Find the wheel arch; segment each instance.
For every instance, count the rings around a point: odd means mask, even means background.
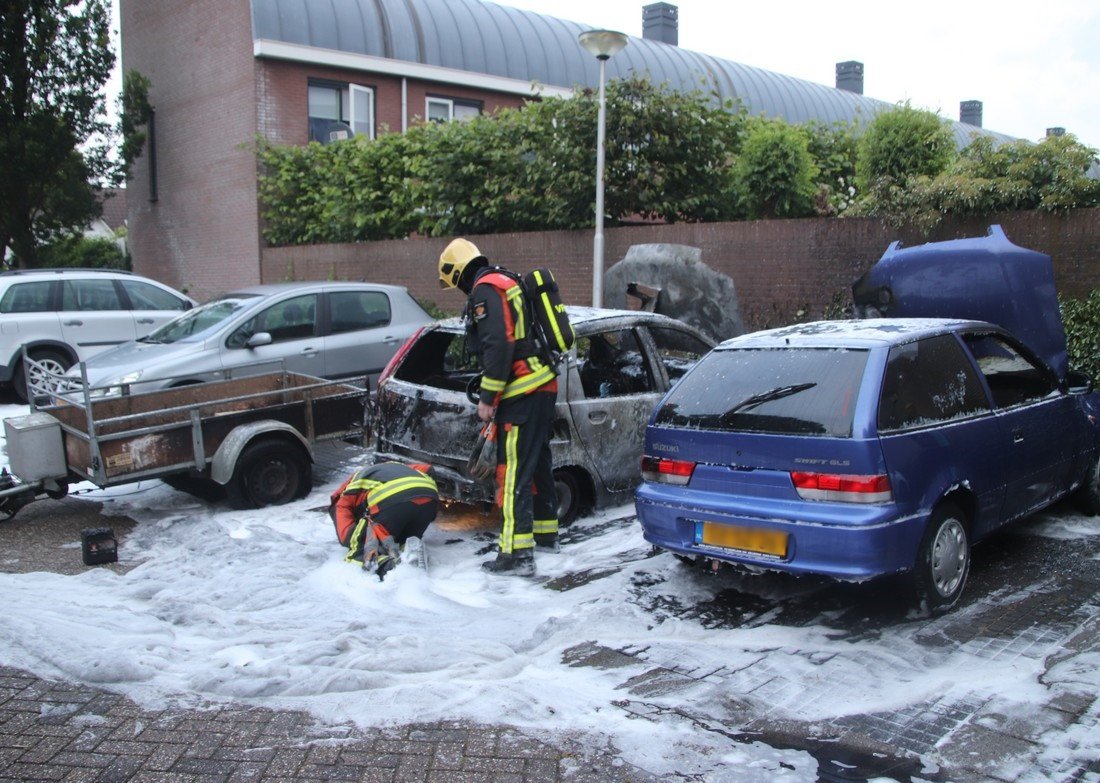
[[[50,339],[39,339],[20,344],[13,356],[9,366],[14,367],[22,362],[23,350],[24,345],[29,354],[37,350],[51,350],[56,351],[64,355],[74,364],[78,362],[79,358],[73,348],[68,344],[62,341]]]
[[[944,504],[951,504],[957,507],[964,516],[963,522],[969,536],[973,536],[976,526],[976,519],[978,512],[978,503],[977,498],[971,488],[966,483],[958,483],[947,489],[933,505],[933,511],[938,507]]]
[[[270,437],[285,441],[289,445],[299,445],[312,465],[313,455],[309,442],[291,425],[275,420],[263,420],[241,425],[233,429],[219,446],[212,458],[210,471],[211,479],[222,485],[227,485],[232,479],[240,455],[247,447],[260,438]]]
[[[590,473],[583,466],[571,463],[555,466],[553,470],[555,475],[562,472],[569,474],[576,482],[579,496],[576,503],[577,511],[573,519],[581,516],[595,507],[597,503],[596,487],[594,479]]]

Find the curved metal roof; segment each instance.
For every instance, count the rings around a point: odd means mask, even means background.
[[[251,0],[254,40],[266,40],[429,65],[567,88],[598,86],[598,62],[578,44],[578,35],[592,26],[478,0]],[[607,62],[608,79],[646,74],[655,83],[683,91],[699,90],[739,101],[750,113],[783,118],[792,123],[867,120],[895,104],[631,35],[629,45]],[[963,147],[975,131],[1008,142],[1012,137],[953,121],[957,142]]]

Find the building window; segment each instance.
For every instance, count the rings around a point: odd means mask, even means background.
[[[325,143],[357,135],[364,135],[374,139],[374,89],[359,85],[317,81],[310,80],[308,89],[309,140]]]
[[[453,120],[466,121],[482,114],[482,105],[478,102],[438,97],[428,97],[426,104],[426,117],[429,122],[445,122]]]

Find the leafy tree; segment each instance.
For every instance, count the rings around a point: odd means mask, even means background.
[[[740,204],[751,218],[805,217],[814,214],[814,197],[817,192],[815,181],[818,172],[808,148],[809,141],[805,131],[784,121],[757,119],[751,123],[736,165],[736,180]]]
[[[856,126],[846,122],[835,122],[829,125],[811,120],[803,126],[808,135],[810,154],[818,170],[817,182],[818,192],[815,198],[815,211],[822,216],[834,216],[843,214],[852,205],[857,193],[855,185],[856,177],[857,143]]]
[[[638,77],[610,82],[607,89],[607,127],[605,208],[610,225],[635,215],[670,222],[731,220],[737,212],[734,187],[734,159],[744,137],[746,113],[730,102],[722,103],[701,91],[679,92]],[[597,94],[584,94],[575,103],[583,111],[589,103],[592,122],[573,143],[590,152],[586,172],[595,172]],[[588,217],[583,226],[593,225],[594,174],[589,174]]]
[[[1097,165],[1097,151],[1081,144],[1071,134],[1059,137],[1047,137],[1036,144],[1021,140],[996,146],[989,137],[976,137],[952,166],[929,182],[923,183],[920,195],[935,209],[960,215],[985,215],[996,211],[1034,209],[1057,212],[1100,204],[1100,180],[1089,177],[1090,168]]]
[[[111,178],[113,171],[107,153],[111,131],[105,119],[103,89],[115,60],[110,47],[108,0],[5,0],[0,6],[0,160],[5,161],[5,175],[0,180],[0,247],[11,246],[20,266],[36,266],[40,242],[58,231],[83,224],[100,213],[93,183]]]
[[[118,101],[119,119],[119,134],[122,140],[120,152],[123,162],[124,172],[128,172],[133,163],[140,155],[147,139],[147,126],[152,116],[153,109],[149,101],[150,79],[137,71],[131,68],[123,76],[122,91]]]
[[[948,123],[933,112],[913,108],[906,104],[876,115],[859,141],[856,168],[857,180],[860,190],[867,191],[884,180],[891,184],[904,185],[909,178],[917,176],[933,177],[942,172],[953,160],[956,150],[953,133]]]
[[[86,237],[80,234],[68,233],[57,236],[50,242],[39,248],[39,258],[44,267],[64,267],[129,269],[129,259],[114,240],[102,237]]]

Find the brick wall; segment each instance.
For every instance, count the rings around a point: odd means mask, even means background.
[[[121,0],[122,68],[138,70],[151,80],[150,100],[156,111],[157,201],[150,201],[148,153],[137,162],[128,189],[130,243],[135,271],[190,291],[198,298],[259,279],[260,243],[258,237],[254,156],[240,145],[250,142],[256,132],[255,85],[249,0],[192,0],[184,4],[170,0]]]
[[[892,240],[901,239],[906,245],[983,234],[990,223],[1000,223],[1013,243],[1052,255],[1058,289],[1063,295],[1079,299],[1100,285],[1100,209],[1094,207],[1061,217],[1039,212],[1008,213],[977,221],[946,221],[928,240],[906,232],[900,234],[874,219],[862,218],[667,225],[611,228],[605,231],[605,267],[611,268],[633,244],[674,243],[701,248],[703,262],[734,279],[745,325],[752,328],[791,322],[802,309],[806,318],[823,317],[834,303],[847,303],[851,282],[879,258]],[[438,289],[436,267],[438,255],[450,239],[421,238],[357,244],[267,248],[262,253],[262,273],[265,283],[289,279],[361,279],[406,285],[415,296],[455,312],[461,305],[461,295]],[[522,233],[470,237],[489,258],[520,271],[547,264],[554,269],[567,304],[590,304],[592,284],[592,231],[563,231]]]

